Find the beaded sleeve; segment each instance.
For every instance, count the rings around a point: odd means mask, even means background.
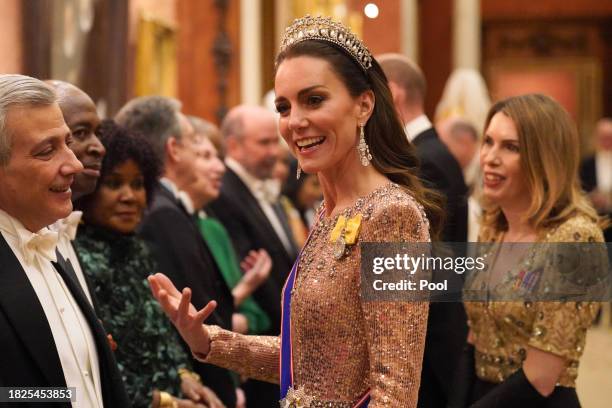
[[[428,302],[400,302],[364,301],[361,306],[365,317],[366,336],[369,352],[369,378],[371,390],[371,399],[369,407],[416,407],[420,380],[428,313]],[[375,242],[429,242],[428,224],[424,216],[415,202],[402,202],[398,200],[390,203],[373,216],[362,232],[362,241]]]
[[[207,326],[210,338],[210,351],[205,357],[194,352],[194,357],[200,361],[229,369],[249,378],[275,383],[279,383],[279,360],[280,338],[276,336],[266,336],[244,335],[225,330],[217,326]]]
[[[536,315],[532,333],[528,345],[560,356],[571,362],[578,360],[582,354],[586,340],[586,333],[596,315],[600,305],[596,302],[575,302],[538,302],[534,303]],[[603,236],[601,231],[594,222],[584,217],[576,217],[567,221],[550,234],[546,240],[553,245],[558,243],[603,242]],[[559,285],[559,282],[570,282],[582,279],[589,279],[589,274],[596,274],[602,264],[596,263],[602,254],[594,253],[581,259],[585,264],[583,268],[564,267],[569,261],[563,258],[562,263],[555,263],[549,266],[544,275],[544,284]],[[568,252],[568,247],[561,247],[561,251]],[[565,284],[563,288],[558,290],[563,291],[570,284]],[[563,273],[567,270],[571,273]]]

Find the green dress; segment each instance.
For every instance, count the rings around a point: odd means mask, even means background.
[[[153,389],[158,389],[179,397],[180,381],[177,371],[181,367],[191,369],[189,356],[182,345],[177,333],[151,294],[146,277],[156,271],[155,264],[146,243],[134,235],[123,235],[117,232],[86,224],[81,224],[74,245],[84,272],[91,282],[94,293],[99,305],[99,317],[117,344],[115,355],[123,380],[134,407],[150,407]]]
[[[215,218],[201,215],[198,218],[198,224],[200,231],[212,254],[219,268],[227,286],[232,289],[236,286],[242,277],[242,275],[236,253],[228,233],[224,226]],[[266,332],[270,327],[271,323],[268,316],[255,301],[250,295],[242,303],[238,308],[238,311],[245,316],[248,322],[248,326],[249,334],[260,334]]]

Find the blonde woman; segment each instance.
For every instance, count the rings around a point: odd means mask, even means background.
[[[480,233],[480,240],[499,243],[543,243],[557,251],[566,242],[603,242],[603,237],[596,213],[580,190],[577,175],[579,160],[577,131],[567,112],[554,100],[544,95],[531,94],[510,98],[496,103],[487,115],[480,157],[484,180],[484,216]],[[500,301],[496,302],[466,302],[469,328],[468,343],[473,346],[476,378],[471,391],[465,393],[465,404],[474,407],[580,407],[575,390],[579,362],[585,342],[587,331],[598,309],[598,303],[525,301]],[[504,288],[546,287],[564,282],[567,276],[561,276],[563,264],[552,265],[540,246],[529,259],[525,250],[519,257],[520,268],[505,268],[500,260],[512,257],[513,245],[499,245],[493,262],[488,266],[489,291]],[[536,272],[535,280],[528,280],[521,268]],[[578,273],[586,275],[594,270],[578,269]]]

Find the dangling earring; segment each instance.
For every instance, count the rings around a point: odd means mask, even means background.
[[[302,170],[299,164],[299,163],[297,164],[296,179],[299,180],[302,172]]]
[[[359,124],[360,132],[360,137],[358,147],[359,157],[360,155],[361,164],[365,167],[369,165],[372,158],[368,145],[366,144],[365,137],[364,124]]]

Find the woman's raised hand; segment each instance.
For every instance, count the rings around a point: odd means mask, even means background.
[[[257,250],[259,251],[251,250],[249,253],[242,261],[240,266],[244,272],[243,276],[236,286],[232,290],[232,294],[234,298],[234,305],[237,307],[261,285],[269,276],[272,265],[272,261],[270,255],[263,249]]]
[[[207,355],[210,348],[208,331],[202,322],[213,312],[217,305],[215,301],[210,301],[205,307],[198,311],[191,303],[191,288],[184,288],[182,292],[179,292],[170,279],[163,274],[158,273],[147,278],[149,282],[153,295],[160,304],[166,314],[190,347],[193,353],[203,356]]]
[[[269,276],[272,266],[272,262],[271,258],[265,249],[261,249],[257,251],[251,250],[241,263],[241,267],[244,272],[243,279],[248,286],[251,292],[258,288]]]

